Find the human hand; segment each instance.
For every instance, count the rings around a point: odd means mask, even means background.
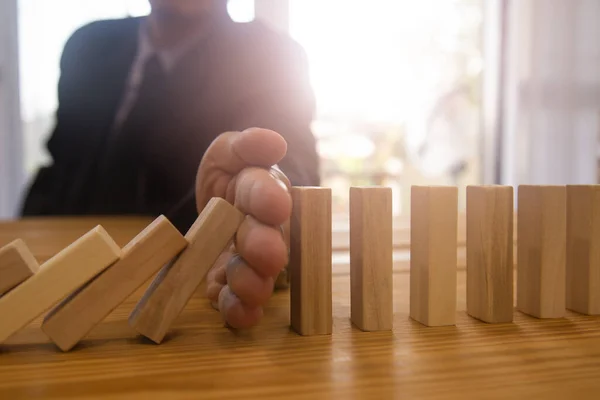
[[[258,324],[263,314],[263,308],[273,292],[275,280],[288,262],[288,250],[282,226],[289,221],[292,205],[289,189],[290,184],[285,175],[274,166],[285,156],[287,148],[285,140],[277,133],[269,130],[255,128],[240,132],[227,132],[219,136],[211,145],[203,158],[198,171],[196,183],[196,202],[198,211],[202,210],[212,197],[222,197],[235,206],[247,216],[236,234],[234,244],[221,255],[207,276],[207,298],[216,303],[226,323],[233,328],[248,328]]]

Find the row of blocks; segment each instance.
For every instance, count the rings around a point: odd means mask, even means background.
[[[41,328],[63,351],[70,350],[119,305],[154,275],[158,273],[130,315],[129,324],[141,334],[158,343],[162,342],[169,329],[220,254],[231,242],[245,217],[225,200],[213,198],[184,237],[173,226],[164,216],[160,216],[121,250],[101,226],[94,228],[41,266],[20,239],[0,249],[0,343],[47,311]],[[600,232],[600,186],[520,186],[518,196],[518,279],[517,308],[538,318],[563,317],[566,308],[586,314],[600,314],[600,265],[598,261]],[[458,188],[454,187],[414,187],[412,191],[411,229],[410,317],[429,327],[455,324],[456,306]],[[467,188],[467,313],[476,318],[489,323],[511,322],[513,312],[513,188],[505,186],[472,186]],[[332,234],[331,189],[296,187],[292,189],[293,211],[290,226],[290,318],[292,328],[301,335],[331,334],[332,330]],[[392,250],[392,198],[390,189],[383,187],[350,188],[351,321],[362,331],[392,330],[393,308]]]
[[[589,315],[600,315],[600,185],[574,185],[554,186],[522,185],[517,188],[517,287],[516,306],[519,311],[537,318],[562,318],[567,309]],[[413,186],[411,195],[410,288],[410,317],[426,326],[448,326],[456,323],[458,230],[458,187]],[[467,314],[486,323],[507,323],[513,321],[514,301],[514,229],[515,215],[513,186],[467,186],[467,272]],[[364,331],[391,330],[393,323],[392,228],[391,193],[390,188],[350,188],[350,231],[351,319],[354,325]],[[330,193],[325,189],[312,189],[295,195],[295,228],[301,229],[300,242],[292,246],[292,325],[297,332],[307,335],[331,333],[331,246]]]

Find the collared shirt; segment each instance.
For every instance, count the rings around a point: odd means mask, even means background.
[[[199,29],[197,33],[193,35],[175,47],[163,49],[156,49],[152,40],[149,24],[146,18],[140,24],[140,28],[138,34],[138,45],[137,52],[130,70],[121,104],[116,115],[114,127],[116,131],[123,124],[133,107],[137,99],[138,92],[143,79],[144,68],[149,59],[156,54],[160,64],[165,73],[169,74],[177,64],[178,61],[184,56],[206,35],[206,29]]]

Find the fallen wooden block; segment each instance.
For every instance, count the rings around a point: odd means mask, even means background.
[[[524,313],[539,318],[559,318],[565,316],[565,301],[566,229],[566,188],[562,186],[539,186],[523,185],[518,188],[517,251],[517,309]]]
[[[210,201],[186,234],[185,238],[189,243],[188,247],[170,264],[166,266],[161,270],[131,314],[129,320],[130,325],[138,332],[158,344],[162,342],[170,327],[174,321],[179,315],[218,257],[225,249],[232,240],[244,219],[244,215],[224,199],[214,198]]]
[[[98,226],[87,233],[42,265],[36,274],[14,289],[0,299],[0,343],[25,326],[82,286],[112,264],[119,259],[121,251],[119,247],[102,227]]]
[[[52,310],[46,317],[41,329],[52,339],[54,343],[64,351],[69,351],[99,323],[104,319],[120,304],[147,281],[163,266],[178,255],[187,245],[187,241],[171,223],[164,216],[160,216],[125,246],[122,251],[121,259],[103,272]]]
[[[363,331],[376,331],[391,330],[393,326],[393,295],[392,256],[393,252],[392,243],[392,193],[390,188],[382,187],[351,187],[350,192],[350,251],[351,305],[351,322]]]
[[[39,264],[26,245],[20,238],[10,243],[0,249],[0,296],[5,294],[35,274],[39,268]]]
[[[454,325],[456,320],[457,290],[457,263],[458,199],[458,187],[425,187],[413,186],[411,198],[411,238],[410,261],[410,317],[426,326],[443,326]]]
[[[467,312],[470,316],[488,323],[504,323],[513,321],[513,263],[513,188],[509,186],[468,186],[467,191]]]
[[[589,315],[600,315],[600,185],[569,185],[567,189],[567,235],[566,290],[566,308],[579,313]]]
[[[292,329],[301,335],[328,335],[332,333],[332,226],[331,189],[319,187],[294,187],[291,192],[293,204],[293,210],[290,225],[291,234],[290,249],[290,313]]]

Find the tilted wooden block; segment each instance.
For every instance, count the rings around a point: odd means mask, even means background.
[[[457,263],[458,199],[458,187],[427,187],[413,186],[411,198],[411,232],[410,267],[410,317],[427,326],[443,326],[454,325],[456,320],[457,290]]]
[[[513,261],[513,188],[509,186],[468,186],[467,191],[467,313],[475,318],[488,323],[504,323],[513,321],[513,298],[514,294],[513,285],[514,280]]]
[[[351,320],[360,329],[364,331],[376,331],[391,330],[393,326],[393,281],[392,270],[393,266],[392,231],[392,193],[390,188],[382,187],[351,187],[350,192],[350,248],[351,290]]]
[[[565,316],[565,293],[566,237],[566,188],[562,186],[539,186],[523,185],[518,188],[517,228],[517,309],[525,313],[538,318],[559,318]]]
[[[162,267],[177,256],[187,245],[187,241],[171,223],[164,216],[160,216],[123,248],[121,259],[104,271],[93,280],[62,302],[47,315],[41,329],[52,339],[54,343],[64,351],[69,351],[99,323],[104,319],[120,304],[147,281]]]
[[[121,251],[115,242],[101,226],[97,226],[74,242],[42,265],[36,274],[14,289],[0,299],[0,342],[4,341],[72,293],[119,259]]]
[[[332,333],[332,228],[331,189],[319,187],[292,187],[293,210],[290,225],[291,238],[290,245],[290,303],[291,326],[294,331],[301,335],[327,335]]]
[[[39,268],[39,264],[26,245],[20,238],[10,243],[0,249],[0,297],[35,274]]]
[[[600,185],[569,185],[567,189],[567,243],[566,284],[566,308],[576,312],[588,315],[600,315]]]
[[[130,325],[141,334],[158,344],[162,342],[170,327],[174,321],[179,315],[191,297],[219,256],[231,242],[244,218],[243,214],[225,200],[220,198],[212,198],[185,236],[190,245],[170,264],[166,266],[161,270],[131,314],[129,320]]]

